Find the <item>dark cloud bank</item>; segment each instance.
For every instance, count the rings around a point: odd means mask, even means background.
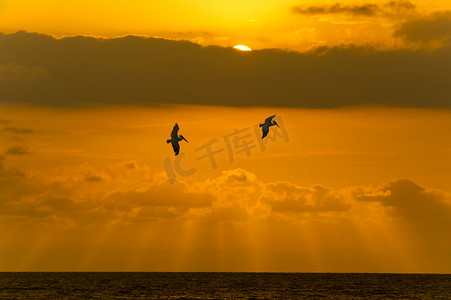
[[[435,51],[420,50],[378,51],[368,48],[354,46],[322,48],[306,53],[289,52],[273,49],[243,53],[229,48],[205,47],[189,42],[130,36],[112,39],[98,39],[80,36],[57,39],[47,35],[21,31],[14,34],[0,34],[0,103],[23,103],[35,105],[70,106],[80,106],[92,104],[127,104],[150,105],[169,103],[244,106],[276,106],[317,108],[338,107],[354,105],[377,105],[417,107],[451,108],[451,46],[447,45]],[[397,34],[407,40],[420,25],[400,27]]]

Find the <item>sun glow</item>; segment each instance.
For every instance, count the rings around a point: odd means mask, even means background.
[[[252,49],[244,45],[237,45],[232,48],[242,51],[252,51]]]

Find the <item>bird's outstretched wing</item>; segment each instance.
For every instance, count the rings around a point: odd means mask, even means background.
[[[273,115],[265,119],[265,123],[271,124],[272,120],[275,116],[276,115]]]
[[[262,140],[269,132],[269,126],[263,126],[262,129]]]
[[[171,138],[176,138],[178,137],[178,133],[179,127],[177,123],[176,122],[171,133]]]
[[[180,150],[180,146],[178,142],[176,142],[172,141],[172,145],[174,152],[176,156],[178,155]]]

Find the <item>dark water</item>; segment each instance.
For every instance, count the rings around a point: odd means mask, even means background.
[[[451,299],[451,275],[415,274],[370,274],[284,273],[110,273],[81,272],[72,273],[0,273],[0,299],[186,299],[300,299],[304,298],[343,299],[433,299]]]

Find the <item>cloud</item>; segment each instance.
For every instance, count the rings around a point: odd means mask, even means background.
[[[99,182],[103,180],[103,177],[96,175],[90,175],[86,177],[85,180],[85,181],[92,182]]]
[[[407,179],[392,181],[376,186],[349,187],[340,189],[334,189],[318,184],[307,187],[287,182],[262,182],[254,173],[239,168],[222,172],[219,176],[201,181],[177,182],[171,185],[156,174],[144,179],[141,174],[129,182],[125,182],[116,175],[110,172],[108,176],[91,174],[108,174],[105,170],[95,170],[87,176],[72,174],[66,178],[52,178],[28,173],[4,166],[4,158],[0,158],[0,222],[41,222],[50,224],[55,223],[77,226],[84,224],[129,224],[144,222],[168,221],[182,223],[212,225],[224,223],[234,224],[253,223],[271,223],[275,221],[288,224],[316,220],[327,222],[334,220],[353,220],[357,215],[359,220],[372,221],[377,214],[377,219],[398,220],[427,232],[433,231],[442,232],[451,229],[451,196],[443,192],[422,187]],[[145,168],[138,167],[132,171]],[[86,172],[82,169],[81,174]]]
[[[0,179],[2,179],[2,181],[11,180],[9,179],[23,178],[25,177],[25,173],[13,168],[9,169],[6,169],[4,166],[4,162],[5,158],[2,156],[0,156]]]
[[[47,70],[41,67],[32,67],[20,65],[13,63],[9,63],[5,65],[0,65],[0,81],[20,81],[22,80],[26,81],[35,80],[47,76],[48,74]]]
[[[316,212],[339,211],[349,210],[350,206],[345,200],[342,192],[334,191],[321,185],[315,185],[309,188],[301,187],[289,183],[281,182],[276,183],[271,183],[266,185],[266,190],[262,199],[262,201],[269,204],[274,212]]]
[[[122,208],[137,205],[144,207],[172,207],[183,210],[186,210],[190,208],[199,208],[211,206],[211,205],[215,197],[207,193],[200,193],[184,191],[185,187],[182,186],[174,187],[167,185],[155,186],[141,192],[137,191],[119,192],[109,195],[106,200],[106,207],[120,207]]]
[[[113,184],[111,188],[107,179],[103,179],[94,186],[86,182],[86,177],[77,181],[78,175],[73,174],[65,178],[51,178],[34,174],[27,174],[18,170],[4,167],[3,158],[0,162],[0,222],[7,222],[22,223],[35,222],[53,224],[57,223],[66,226],[78,226],[86,224],[110,224],[114,222],[125,223],[129,222],[134,223],[152,219],[171,218],[180,218],[188,210],[192,208],[200,208],[211,205],[214,196],[208,194],[185,191],[182,184],[170,188],[156,182],[144,190],[135,187],[125,191],[111,191],[112,188],[121,189]],[[89,176],[87,181],[98,180],[96,176]]]
[[[3,132],[19,134],[26,134],[33,133],[34,131],[34,130],[26,128],[11,127],[7,127],[3,129]]]
[[[401,179],[395,181],[389,182],[375,188],[361,188],[355,191],[354,196],[357,201],[376,201],[387,207],[394,209],[393,213],[397,216],[399,216],[413,224],[423,227],[441,229],[451,228],[451,204],[449,201],[449,196],[442,192],[424,188],[409,180],[405,179]]]
[[[382,6],[385,11],[387,12],[391,12],[395,14],[400,14],[398,15],[406,14],[408,15],[416,13],[416,9],[417,10],[415,5],[409,1],[391,1],[386,3]]]
[[[320,108],[327,108],[360,105],[377,105],[388,106],[450,108],[451,85],[448,66],[442,62],[450,60],[451,47],[447,46],[437,51],[410,50],[378,51],[370,48],[353,46],[322,47],[306,53],[298,53],[272,49],[242,53],[229,48],[205,47],[185,41],[178,41],[132,36],[110,39],[99,39],[81,36],[58,39],[45,35],[34,33],[19,32],[14,34],[1,35],[0,64],[36,65],[48,70],[48,76],[35,81],[2,81],[0,87],[1,103],[15,103],[67,107],[108,104],[135,105],[188,104],[240,106],[266,106]]]
[[[442,12],[436,12],[428,16],[407,21],[399,25],[397,30],[394,32],[394,36],[402,38],[407,41],[414,42],[421,42],[425,43],[433,41],[440,41],[449,43],[451,39],[451,11],[446,11]]]
[[[34,179],[30,177],[24,172],[14,168],[6,168],[4,165],[4,159],[0,157],[0,221],[7,219],[6,221],[18,222],[17,221],[25,222],[31,218],[44,217],[39,211],[35,209],[34,201],[34,197],[46,189],[41,184]]]
[[[15,146],[8,148],[5,153],[5,154],[10,155],[18,155],[29,154],[30,152],[30,150],[22,146]]]
[[[240,168],[235,169],[223,171],[222,175],[218,178],[218,183],[222,185],[231,187],[244,186],[250,186],[250,185],[255,183],[256,182],[256,178],[255,174]]]
[[[127,167],[126,168],[130,169],[134,169],[136,168],[136,164],[133,162],[127,162],[123,164]]]
[[[298,7],[293,7],[293,11],[298,14],[315,15],[330,14],[343,13],[347,13],[355,15],[360,15],[371,16],[375,14],[379,9],[378,5],[374,4],[367,4],[358,6],[354,6],[342,5],[339,3],[333,5],[315,6],[309,6],[304,8]]]
[[[338,3],[331,5],[296,6],[291,9],[295,13],[305,15],[321,15],[342,14],[356,16],[363,16],[370,17],[382,15],[392,17],[396,16],[411,15],[415,13],[416,9],[415,5],[408,1],[391,1],[382,5],[376,4],[350,5],[346,5]]]

